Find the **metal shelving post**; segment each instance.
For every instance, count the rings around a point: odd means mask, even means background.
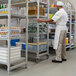
[[[49,22],[47,25],[48,29],[47,27],[47,41],[48,45],[47,52],[49,57]],[[48,20],[49,18],[49,2],[51,1],[48,0]]]
[[[74,35],[74,42],[76,48],[76,29],[75,31],[76,27],[75,25],[74,27],[75,33],[74,32],[75,37]],[[75,24],[76,26],[76,11],[75,13]]]
[[[75,16],[75,12],[72,10],[70,10],[70,50],[75,47],[74,42],[72,40],[72,36],[75,37],[75,36],[74,32],[75,34],[75,29],[73,30],[72,28],[76,27],[75,26],[75,22],[72,22],[73,18],[71,17]]]
[[[37,59],[39,59],[39,23],[37,23]],[[38,6],[37,11],[37,19],[39,19],[39,14],[40,10],[39,12],[40,6],[39,0],[37,0],[37,8]]]
[[[27,20],[26,24],[27,22],[26,29],[26,54],[25,52],[26,58],[26,64],[28,61],[27,62],[28,58],[28,0],[27,0],[26,7],[26,12],[27,10],[26,17],[26,22]]]
[[[76,11],[75,13],[75,27],[74,28],[75,32],[74,36],[75,34],[74,39],[74,43],[76,48]]]
[[[11,9],[11,0],[8,0],[8,75],[10,72],[10,30],[11,18],[11,11],[10,13]]]
[[[72,23],[71,25],[72,21],[72,11],[70,9],[70,51],[71,49],[71,40],[72,28]]]
[[[75,34],[76,30],[75,32],[76,28],[75,30],[76,24],[76,11],[74,11],[75,20],[74,25],[74,42],[73,40],[74,44],[74,48],[76,48],[75,42],[75,38],[76,32]]]

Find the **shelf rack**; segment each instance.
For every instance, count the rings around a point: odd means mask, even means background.
[[[26,1],[23,0],[22,2],[15,2],[20,0],[0,0],[0,4],[6,4],[4,3],[8,4],[8,14],[6,14],[0,15],[0,19],[8,19],[8,37],[6,38],[0,38],[0,40],[7,40],[8,42],[8,44],[7,53],[6,53],[8,58],[7,61],[7,63],[4,63],[0,61],[0,64],[4,64],[7,65],[8,75],[10,72],[10,71],[16,68],[25,65],[23,66],[27,67],[28,57],[28,27],[29,19],[34,18],[38,19],[39,18],[46,18],[46,16],[40,16],[39,13],[39,6],[42,5],[48,5],[46,3],[42,2],[38,1],[40,0],[35,1],[31,1],[33,2],[26,0],[28,1],[24,0]],[[11,56],[12,50],[11,52],[12,48],[14,50],[19,50],[17,49],[21,46],[17,47],[11,47],[10,43],[11,37],[10,38],[11,32],[10,34],[11,29],[10,31],[11,25],[10,27],[11,23],[11,18],[17,18],[18,20],[18,22],[19,24],[21,19],[26,19],[26,45],[25,58],[22,58],[18,60],[15,62],[13,62],[15,61],[11,62]],[[36,59],[39,59],[41,56],[45,55],[49,56],[49,49],[48,51],[49,45],[46,52],[42,54],[39,53],[39,44],[40,46],[39,41],[39,23],[37,23],[37,52],[35,52],[36,54]],[[11,15],[11,6],[14,6],[19,8],[20,9],[22,7],[26,7],[26,16],[14,14],[15,15]],[[28,13],[28,7],[31,6],[35,5],[36,4],[38,8],[37,10],[37,12],[38,10],[37,15],[29,16]],[[47,31],[47,38],[48,36],[47,43],[48,45],[49,39],[49,34]],[[21,63],[16,63],[19,61]],[[17,64],[15,65],[13,65],[13,63]],[[49,1],[48,2],[49,4]],[[12,65],[14,66],[11,66]]]
[[[37,46],[37,50],[34,52],[32,50],[31,51],[27,51],[32,54],[34,53],[36,56],[35,59],[36,59],[36,62],[39,62],[41,56],[42,57],[42,56],[46,55],[47,57],[49,57],[49,47],[47,47],[47,50],[45,50],[45,51],[43,50],[42,52],[44,53],[42,53],[39,51],[39,45],[42,45],[40,44],[40,39],[39,39],[40,32],[39,32],[39,23],[37,22],[37,32],[36,35],[37,35],[37,43],[32,43],[31,45],[36,45]],[[40,8],[39,7],[40,7],[40,5],[48,5],[49,2],[49,0],[48,0],[48,3],[41,2],[39,0],[36,1],[28,1],[28,4],[27,7],[29,7],[29,6],[37,6],[37,15],[28,15],[28,20],[33,19],[35,20],[40,18],[49,18],[46,16],[39,15],[39,13],[40,11],[39,10]],[[48,42],[49,42],[49,33],[47,32],[47,36],[48,38],[47,37],[46,44],[48,45]],[[27,22],[29,23],[28,21]],[[48,26],[48,23],[47,26]],[[49,11],[49,10],[48,11]],[[35,22],[35,21],[34,22]],[[48,30],[47,30],[48,31]],[[28,35],[29,35],[29,34]]]
[[[68,22],[67,25],[69,28],[68,30],[70,31],[66,33],[69,34],[69,43],[67,47],[66,45],[66,48],[70,48],[71,49],[75,48],[74,39],[75,41],[75,25],[76,17],[75,19],[76,12],[70,8],[70,10],[69,8],[67,12],[69,15],[69,22],[68,20],[69,24]],[[74,21],[73,19],[74,16]]]
[[[26,19],[27,21],[28,22],[28,14],[27,16],[28,11],[26,14],[26,16],[20,15],[11,15],[11,7],[13,2],[15,1],[15,2],[19,0],[0,0],[0,4],[7,4],[8,6],[8,14],[6,14],[0,15],[0,19],[8,19],[7,23],[8,21],[8,37],[6,38],[0,38],[0,40],[7,40],[8,44],[9,45],[5,47],[1,46],[3,47],[0,47],[0,64],[3,64],[7,66],[8,75],[9,73],[10,75],[10,71],[16,68],[23,66],[27,67],[28,57],[27,53],[28,55],[28,44],[27,46],[28,42],[28,23],[26,25],[27,26],[26,35],[26,39],[25,37],[26,41],[26,50],[25,57],[20,57],[21,53],[21,46],[11,47],[10,43],[11,37],[10,38],[11,32],[10,34],[11,28],[11,18],[15,18],[18,19],[19,24],[21,19]],[[26,9],[29,10],[27,8],[28,4],[28,0],[27,1],[23,0],[25,3],[26,1],[26,6],[27,4]],[[18,6],[20,8],[24,6],[21,6],[21,2]],[[2,56],[1,58],[1,54],[5,55],[5,57]],[[16,59],[17,56],[17,59],[18,60],[13,60]],[[16,6],[15,4],[14,6]],[[17,52],[17,55],[16,54]],[[18,58],[19,57],[21,58]]]

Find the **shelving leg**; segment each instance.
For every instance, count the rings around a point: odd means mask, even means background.
[[[8,74],[10,74],[10,50],[11,52],[10,47],[10,30],[11,18],[11,0],[8,0],[8,10],[9,8],[8,15]]]
[[[37,57],[39,60],[39,23],[37,23]],[[40,3],[39,5],[39,0],[37,2],[37,8],[38,6],[37,11],[37,19],[39,19],[39,11],[40,7],[39,9]]]
[[[26,15],[27,13],[26,18],[27,23],[26,28],[26,47],[25,58],[26,56],[25,60],[26,62],[25,67],[27,67],[27,65],[26,65],[28,62],[28,21],[29,23],[28,18],[28,0],[27,0],[26,9],[27,12]]]
[[[49,22],[47,25],[47,45],[48,43],[47,51],[49,57]],[[48,1],[48,20],[49,18],[49,0]]]

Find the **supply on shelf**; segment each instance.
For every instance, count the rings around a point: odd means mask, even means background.
[[[11,27],[11,31],[10,34],[11,32],[11,37],[20,37],[21,29],[21,27]],[[0,37],[8,37],[8,27],[3,25],[3,26],[0,27]]]
[[[37,43],[29,43],[28,48],[29,46],[28,50],[29,52],[33,51],[31,52],[37,52]],[[44,43],[39,43],[39,52],[42,52],[47,50],[47,43],[43,42]]]
[[[37,23],[29,23],[29,27],[28,25],[29,29],[28,32],[31,33],[36,33],[37,31]],[[40,33],[45,32],[46,34],[46,32],[47,28],[46,30],[47,27],[45,23],[40,23],[39,28]]]
[[[69,38],[66,38],[66,45],[70,44],[69,43]]]
[[[29,7],[28,10],[28,14],[31,15],[37,15],[37,6],[31,6],[33,7]],[[43,7],[40,7],[40,13],[39,14],[44,16],[45,14],[44,15],[45,11]]]
[[[51,4],[50,7],[53,8],[57,7],[57,5],[55,4]]]
[[[4,4],[0,5],[0,15],[4,15],[8,14],[8,9],[9,11],[7,4]],[[14,14],[21,15],[21,14],[23,10],[20,9],[19,11],[18,8],[12,6],[11,11],[11,15]]]
[[[55,14],[49,14],[49,19],[51,19],[54,15]]]

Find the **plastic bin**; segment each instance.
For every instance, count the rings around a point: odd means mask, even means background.
[[[28,51],[31,52],[37,52],[37,45],[29,45],[28,47]],[[47,44],[41,44],[43,45],[39,45],[39,52],[46,51],[47,49]]]
[[[11,46],[16,46],[16,42],[19,42],[21,40],[17,39],[12,39],[11,42]]]
[[[21,50],[24,51],[26,51],[26,43],[20,42],[16,42],[16,46],[21,46]]]
[[[26,44],[24,42],[22,45],[22,50],[26,50]]]

